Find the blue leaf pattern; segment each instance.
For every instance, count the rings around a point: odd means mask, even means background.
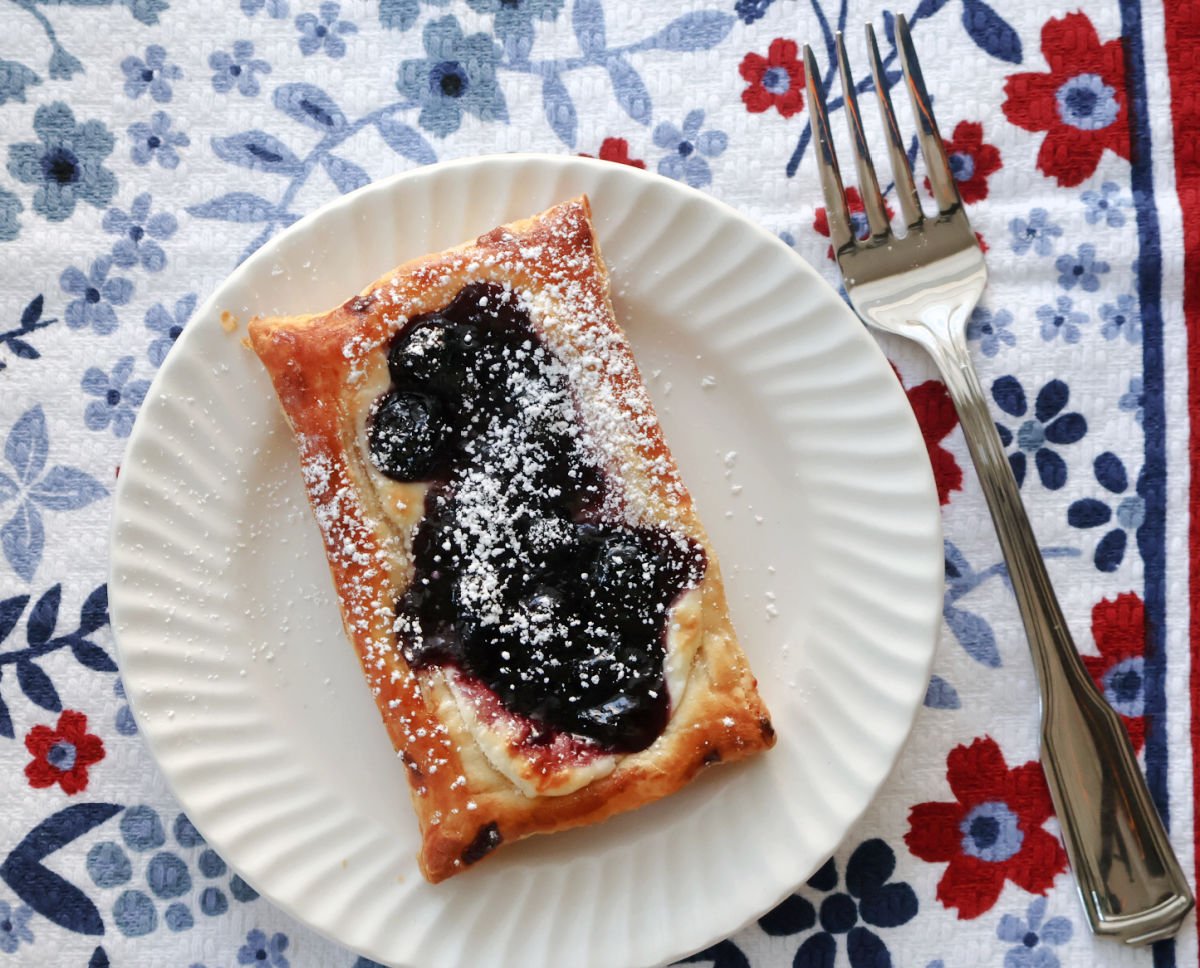
[[[0,528],[0,547],[13,570],[25,581],[31,581],[41,560],[45,543],[45,529],[40,513],[32,502],[26,501],[17,508],[12,518]]]
[[[21,102],[26,101],[25,88],[42,83],[37,75],[26,66],[18,62],[0,59],[0,107],[10,100]]]
[[[38,666],[30,661],[16,663],[17,679],[22,691],[31,702],[49,711],[58,712],[62,710],[61,700],[49,676]]]
[[[614,56],[606,64],[618,103],[631,119],[643,125],[649,125],[651,118],[652,103],[650,95],[641,77],[635,69],[618,56]]]
[[[22,595],[0,601],[0,644],[6,639],[16,626],[29,600],[30,595]]]
[[[94,643],[84,640],[77,640],[72,642],[70,647],[74,656],[78,662],[87,668],[100,672],[113,673],[117,672],[118,668],[106,651]]]
[[[437,162],[436,154],[425,138],[412,127],[389,117],[384,117],[377,122],[376,127],[384,141],[398,154],[422,165]]]
[[[568,148],[574,148],[576,143],[577,113],[573,102],[565,86],[557,73],[550,73],[545,76],[542,89],[543,105],[547,119],[555,133]]]
[[[0,867],[0,877],[17,896],[35,911],[66,930],[88,935],[103,935],[104,924],[94,903],[78,888],[40,863],[43,859],[109,819],[122,809],[118,804],[88,803],[70,806],[41,822],[14,848]]]
[[[29,489],[29,496],[44,508],[58,511],[77,510],[104,497],[107,492],[95,479],[76,468],[61,466],[55,466],[38,482]]]
[[[369,184],[371,180],[365,171],[357,165],[345,159],[335,155],[328,155],[323,160],[324,167],[340,193],[345,194]]]
[[[977,614],[952,606],[945,606],[943,615],[948,626],[958,642],[969,655],[978,662],[994,669],[1002,664],[996,644],[994,634],[988,622]]]
[[[61,599],[61,585],[55,585],[41,596],[31,612],[27,624],[27,636],[31,645],[40,645],[48,641],[53,634],[58,620],[58,615]]]
[[[280,214],[275,204],[260,196],[245,192],[233,192],[188,208],[188,213],[198,218],[223,220],[242,223],[271,221],[279,218]]]
[[[935,674],[931,678],[924,701],[924,705],[930,708],[953,710],[961,708],[961,700],[958,693],[951,684],[941,677]]]
[[[108,589],[106,584],[101,584],[87,598],[82,606],[79,633],[86,635],[107,624],[109,620],[108,611]],[[0,641],[5,637],[1,634]]]
[[[717,45],[726,38],[736,21],[732,15],[716,10],[703,10],[688,13],[674,20],[648,41],[647,45],[662,50],[680,52],[709,49]]]
[[[260,130],[253,130],[212,140],[213,151],[223,160],[248,169],[265,171],[285,175],[296,174],[300,168],[299,160],[288,147],[272,135]]]
[[[964,0],[963,9],[963,24],[969,36],[984,50],[992,56],[1010,63],[1019,64],[1022,59],[1022,49],[1019,37],[1010,25],[982,0]]]
[[[346,119],[341,110],[329,95],[319,87],[308,83],[284,84],[275,90],[273,97],[274,104],[289,117],[300,123],[323,133],[339,130],[346,125]]]
[[[7,438],[5,446],[5,455],[6,459],[15,472],[19,481],[24,484],[30,484],[41,475],[48,456],[48,437],[44,413],[41,407],[37,406],[23,414],[12,427]]]
[[[604,10],[600,0],[575,0],[572,10],[572,26],[581,49],[588,59],[597,59],[606,47],[606,30]]]

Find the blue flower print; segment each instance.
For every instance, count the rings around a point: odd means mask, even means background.
[[[968,341],[980,341],[981,352],[987,357],[995,357],[999,351],[1002,344],[1009,347],[1015,346],[1016,338],[1010,328],[1013,321],[1011,313],[1006,310],[1000,310],[994,313],[985,307],[976,307],[968,321],[966,333]]]
[[[90,395],[99,398],[87,404],[84,417],[85,424],[90,430],[97,431],[105,430],[111,425],[114,434],[118,437],[128,437],[133,426],[137,411],[144,399],[149,386],[149,380],[128,381],[134,367],[134,357],[126,356],[115,364],[110,375],[95,367],[89,367],[81,380],[81,388]]]
[[[283,954],[288,945],[288,939],[286,935],[277,932],[269,940],[263,931],[255,928],[246,935],[246,943],[239,948],[237,957],[239,965],[262,965],[271,968],[289,968],[289,962]]]
[[[118,236],[111,252],[113,263],[122,268],[129,268],[139,264],[149,272],[159,272],[166,264],[166,256],[162,248],[155,240],[169,239],[177,229],[177,222],[173,214],[162,212],[151,215],[152,200],[150,194],[144,193],[134,198],[128,215],[115,207],[106,212],[102,224],[105,231]]]
[[[114,138],[102,122],[93,119],[78,125],[71,109],[62,101],[38,107],[34,117],[33,128],[41,143],[17,143],[9,146],[8,172],[22,183],[38,185],[33,200],[33,210],[50,221],[63,221],[73,214],[77,201],[84,201],[98,208],[107,205],[116,192],[117,178],[101,163],[113,152]]]
[[[144,59],[133,56],[126,57],[121,63],[121,69],[125,76],[124,91],[129,98],[136,99],[148,91],[153,100],[160,103],[168,103],[172,97],[172,89],[169,81],[182,78],[182,71],[177,65],[166,63],[166,50],[157,44],[146,47]]]
[[[1136,419],[1139,425],[1143,424],[1144,416],[1144,383],[1142,377],[1132,377],[1129,382],[1127,392],[1119,398],[1118,405],[1121,410],[1134,413]]]
[[[1008,456],[1018,486],[1023,485],[1027,467],[1027,455],[1032,454],[1039,478],[1046,489],[1057,490],[1064,486],[1067,479],[1067,466],[1053,447],[1077,443],[1086,434],[1087,426],[1085,418],[1077,412],[1063,412],[1069,400],[1069,387],[1061,380],[1051,380],[1037,394],[1033,416],[1022,421],[1015,431],[1002,424],[996,424],[1003,445],[1008,448],[1015,442],[1016,450]],[[1003,376],[992,384],[992,395],[1000,409],[1011,417],[1025,418],[1028,410],[1026,395],[1021,383],[1014,376]]]
[[[1060,961],[1050,946],[1061,946],[1071,939],[1073,931],[1071,923],[1067,918],[1059,916],[1043,922],[1048,902],[1046,897],[1037,897],[1028,906],[1025,919],[1006,914],[1002,917],[996,930],[999,940],[1017,945],[1006,952],[1003,968],[1059,968]]]
[[[350,21],[338,19],[340,5],[332,0],[320,3],[319,16],[311,13],[305,13],[298,16],[295,21],[295,25],[300,34],[299,47],[303,55],[309,56],[323,49],[330,58],[339,59],[346,54],[346,46],[343,37],[357,33],[359,28]]]
[[[1096,251],[1093,245],[1086,243],[1079,246],[1076,255],[1063,254],[1055,261],[1055,268],[1059,272],[1058,283],[1063,289],[1072,290],[1077,284],[1083,291],[1094,292],[1099,289],[1100,281],[1099,276],[1110,272],[1109,263],[1096,259]]]
[[[1085,217],[1088,224],[1094,225],[1103,220],[1110,227],[1117,228],[1125,225],[1126,217],[1122,209],[1130,205],[1130,201],[1122,196],[1119,185],[1113,182],[1106,182],[1102,184],[1100,192],[1090,191],[1083,192],[1082,199],[1086,209]]]
[[[0,900],[0,950],[7,954],[15,953],[22,942],[33,944],[34,936],[28,925],[33,913],[29,907],[21,905],[13,909],[8,902]]]
[[[56,465],[46,471],[45,467],[49,453],[49,440],[44,413],[40,405],[25,412],[10,429],[4,447],[4,456],[13,476],[0,471],[0,507],[15,501],[13,516],[0,528],[0,545],[10,566],[25,581],[31,581],[41,560],[44,547],[45,533],[41,510],[65,511],[77,510],[103,497],[107,492],[98,482],[78,468]]]
[[[397,87],[401,94],[420,104],[422,108],[418,120],[420,126],[441,137],[458,131],[464,110],[486,121],[507,121],[507,107],[495,74],[500,52],[490,35],[483,33],[464,36],[454,15],[428,22],[424,30],[423,41],[427,57],[419,60],[406,60],[400,66]]]
[[[132,143],[131,156],[134,163],[140,166],[148,165],[151,160],[156,160],[161,167],[172,170],[179,166],[180,159],[177,148],[190,146],[190,140],[185,133],[171,130],[172,126],[171,118],[165,112],[159,111],[153,115],[149,124],[142,122],[135,123],[128,128],[128,134]]]
[[[267,74],[271,72],[271,66],[267,61],[253,56],[255,48],[253,42],[246,40],[234,41],[232,53],[223,50],[212,53],[208,60],[209,67],[214,71],[212,78],[213,89],[219,93],[229,93],[235,86],[241,95],[248,97],[258,96],[260,89],[257,73]]]
[[[871,968],[891,964],[891,956],[883,939],[864,925],[880,929],[894,928],[910,922],[917,914],[918,900],[912,888],[905,882],[888,883],[895,870],[895,853],[882,839],[871,839],[860,844],[850,856],[845,872],[844,891],[837,891],[838,881],[837,866],[832,858],[808,880],[807,886],[826,895],[817,907],[801,894],[794,894],[759,920],[759,926],[770,936],[785,936],[800,933],[819,925],[820,929],[801,944],[794,957],[793,968],[827,968],[835,963],[838,936],[845,935],[847,954],[851,968]]]
[[[196,294],[188,293],[175,302],[174,312],[169,311],[160,303],[156,304],[147,312],[144,322],[147,329],[160,335],[148,347],[147,355],[151,363],[156,367],[161,366],[171,348],[179,336],[195,308],[197,300]]]
[[[1134,344],[1139,343],[1142,336],[1141,315],[1137,300],[1130,294],[1119,295],[1115,303],[1102,305],[1099,312],[1104,322],[1101,328],[1101,335],[1108,340],[1113,340],[1123,335],[1127,342]]]
[[[65,320],[70,329],[92,328],[98,335],[107,335],[117,328],[118,322],[114,306],[126,305],[133,293],[133,285],[128,279],[121,277],[108,278],[113,259],[104,256],[94,260],[87,276],[77,267],[70,267],[63,272],[60,278],[60,284],[64,292],[77,297],[66,307]]]
[[[283,19],[287,17],[289,12],[289,5],[288,0],[241,0],[240,5],[242,12],[246,15],[252,17],[265,8],[268,16],[274,19]]]
[[[654,143],[661,148],[668,149],[668,154],[659,161],[657,172],[667,177],[685,182],[691,186],[699,188],[709,184],[713,178],[706,158],[716,158],[724,152],[728,144],[728,137],[724,132],[717,130],[702,131],[705,115],[703,110],[698,109],[688,113],[681,129],[668,122],[659,123],[653,134]]]
[[[534,18],[544,21],[553,21],[558,17],[564,5],[564,0],[467,0],[467,5],[477,13],[494,15],[493,31],[502,44],[509,57],[515,62],[527,62],[534,39]]]
[[[1030,213],[1028,219],[1017,218],[1012,220],[1009,225],[1013,240],[1011,247],[1014,253],[1023,254],[1032,248],[1038,256],[1049,256],[1053,250],[1053,239],[1062,235],[1062,229],[1059,225],[1049,222],[1049,212],[1042,208],[1035,208]]]
[[[1075,501],[1068,507],[1067,520],[1072,527],[1087,529],[1111,526],[1098,543],[1093,556],[1095,567],[1102,572],[1109,573],[1116,571],[1123,561],[1127,546],[1129,533],[1136,533],[1145,521],[1146,511],[1144,499],[1137,493],[1128,494],[1129,480],[1124,464],[1118,456],[1111,452],[1104,452],[1095,459],[1093,466],[1096,479],[1103,488],[1119,499],[1114,508],[1107,499],[1086,498]]]
[[[1071,344],[1077,343],[1081,336],[1080,328],[1089,321],[1086,313],[1073,309],[1073,302],[1069,296],[1059,296],[1055,306],[1043,305],[1036,311],[1036,315],[1041,324],[1041,337],[1048,342],[1054,341],[1060,334],[1066,343]]]

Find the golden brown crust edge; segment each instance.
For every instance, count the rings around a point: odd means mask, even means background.
[[[326,315],[251,320],[250,342],[268,371],[299,445],[307,490],[323,536],[346,627],[394,745],[407,765],[413,802],[422,831],[421,870],[431,882],[444,880],[497,847],[529,835],[593,823],[668,795],[688,783],[704,765],[741,759],[774,744],[774,731],[730,622],[719,566],[655,420],[632,455],[660,470],[649,483],[662,497],[669,494],[677,520],[703,546],[710,564],[690,606],[674,616],[698,642],[685,693],[662,736],[648,750],[622,758],[613,772],[565,796],[527,797],[465,745],[474,741],[451,710],[449,689],[439,675],[414,675],[392,644],[391,605],[403,585],[378,564],[380,557],[405,548],[408,537],[383,523],[366,480],[358,432],[360,400],[346,389],[352,382],[371,387],[370,367],[379,367],[384,345],[410,315],[444,306],[465,282],[491,280],[534,291],[571,292],[557,301],[586,300],[596,325],[612,330],[608,346],[621,365],[607,367],[614,388],[642,387],[632,354],[611,312],[606,271],[592,232],[588,200],[583,196],[534,217],[493,230],[471,243],[402,265]]]

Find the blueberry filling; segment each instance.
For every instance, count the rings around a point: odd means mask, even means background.
[[[396,605],[396,630],[406,658],[415,669],[450,664],[485,684],[508,710],[532,721],[530,743],[548,743],[565,731],[613,752],[632,752],[647,748],[664,730],[670,711],[664,673],[668,610],[682,591],[702,579],[707,561],[697,543],[661,528],[631,528],[602,513],[607,493],[604,473],[588,455],[563,365],[539,338],[515,295],[492,284],[466,286],[446,309],[411,319],[394,340],[387,356],[392,385],[375,405],[367,427],[371,459],[380,472],[396,480],[429,482],[424,517],[413,538],[414,579]]]

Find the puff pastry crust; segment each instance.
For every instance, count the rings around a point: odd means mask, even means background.
[[[718,562],[663,437],[626,338],[613,316],[607,271],[594,236],[587,197],[580,197],[444,252],[403,264],[339,307],[319,315],[252,319],[250,342],[269,373],[297,441],[304,482],[321,532],[348,636],[355,647],[387,730],[407,772],[422,837],[419,861],[425,877],[434,883],[460,872],[502,845],[533,835],[594,823],[679,790],[706,765],[741,759],[774,745],[773,728],[731,624]],[[372,407],[389,386],[387,355],[390,342],[410,318],[447,307],[465,284],[491,282],[521,295],[536,333],[566,368],[579,419],[600,442],[608,487],[619,495],[623,526],[666,528],[700,546],[707,562],[702,579],[677,597],[667,617],[666,676],[671,706],[665,729],[647,749],[621,754],[569,742],[529,743],[529,729],[486,688],[457,674],[454,667],[411,668],[397,642],[395,603],[413,579],[412,538],[424,514],[425,484],[392,480],[377,471],[368,454],[367,435]]]

